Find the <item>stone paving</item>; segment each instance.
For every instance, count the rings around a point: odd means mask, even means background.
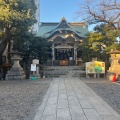
[[[42,103],[38,108],[35,115],[34,120],[120,120],[120,115],[115,111],[92,90],[78,78],[66,77],[68,78],[53,78],[53,82],[51,83],[50,87],[47,92],[44,98]]]

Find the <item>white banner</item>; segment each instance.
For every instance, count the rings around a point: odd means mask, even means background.
[[[36,64],[31,64],[31,71],[36,71]]]

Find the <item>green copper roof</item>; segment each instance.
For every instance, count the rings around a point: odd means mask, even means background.
[[[60,23],[42,23],[40,24],[38,33],[35,35],[38,37],[50,38],[54,33],[61,31],[65,31],[69,32],[68,31],[72,32],[78,36],[78,37],[82,37],[83,38],[84,36],[85,38],[88,33],[88,29],[85,23],[68,23],[65,19],[65,18],[63,19],[62,17],[62,21],[61,19]]]

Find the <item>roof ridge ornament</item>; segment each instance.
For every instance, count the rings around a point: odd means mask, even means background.
[[[66,21],[65,17],[62,17],[61,21]]]

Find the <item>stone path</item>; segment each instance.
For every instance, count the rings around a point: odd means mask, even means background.
[[[85,84],[78,78],[72,78],[68,77],[70,78],[54,78],[53,82],[52,82],[50,87],[47,92],[41,105],[42,106],[39,106],[35,117],[34,120],[120,120],[120,115],[115,111],[105,102],[93,91]]]

